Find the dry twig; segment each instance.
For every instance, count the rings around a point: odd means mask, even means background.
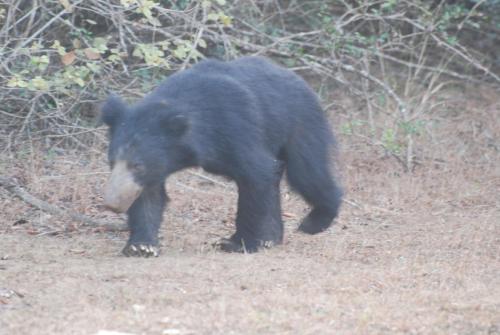
[[[7,190],[27,203],[43,211],[53,215],[68,217],[75,221],[81,222],[85,228],[86,227],[101,228],[110,231],[125,231],[129,229],[126,226],[122,224],[111,223],[93,219],[85,215],[53,205],[34,196],[22,188],[12,179],[4,176],[0,176],[0,186]]]

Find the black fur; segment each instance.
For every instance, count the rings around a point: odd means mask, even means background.
[[[280,206],[279,183],[286,168],[289,183],[314,208],[298,228],[306,233],[315,234],[328,228],[338,213],[342,195],[330,172],[329,155],[334,139],[317,98],[306,82],[292,72],[277,66],[262,57],[246,57],[230,62],[204,60],[190,69],[172,75],[155,90],[136,105],[127,107],[116,96],[109,98],[103,109],[103,120],[110,126],[111,140],[109,150],[109,159],[112,165],[120,148],[124,148],[120,159],[126,159],[137,181],[146,189],[128,211],[129,224],[132,229],[129,243],[157,244],[157,236],[166,196],[162,185],[168,176],[178,170],[192,166],[200,166],[209,172],[229,177],[237,183],[239,192],[236,233],[221,245],[224,250],[253,252],[266,243],[281,243],[283,236],[283,226]]]

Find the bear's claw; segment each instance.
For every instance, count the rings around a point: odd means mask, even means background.
[[[246,246],[242,243],[237,242],[230,238],[223,238],[213,244],[213,248],[214,247],[223,251],[227,252],[248,253],[252,253],[258,251],[259,248],[270,248],[277,244],[273,241],[261,241],[255,246]]]
[[[123,250],[122,251],[123,254],[128,257],[158,257],[159,253],[159,248],[156,246],[144,244],[127,244]]]
[[[241,244],[236,242],[229,238],[222,238],[212,245],[216,248],[226,252],[244,252],[244,250]]]

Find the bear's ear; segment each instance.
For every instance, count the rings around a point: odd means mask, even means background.
[[[185,115],[181,114],[174,114],[176,115],[171,115],[165,118],[162,123],[164,128],[170,133],[179,136],[186,132],[189,126],[189,121],[187,117]]]
[[[117,95],[111,94],[106,100],[101,107],[101,119],[104,123],[110,127],[114,126],[122,117],[127,110],[127,106],[123,100]]]

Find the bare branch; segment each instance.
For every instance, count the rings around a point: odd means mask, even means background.
[[[34,196],[25,190],[10,178],[4,176],[0,176],[0,186],[18,197],[27,203],[41,210],[50,214],[64,217],[68,217],[75,221],[81,222],[86,227],[100,228],[111,231],[125,231],[129,229],[124,224],[116,224],[93,219],[85,215],[76,212],[61,208],[52,204],[50,204]]]

